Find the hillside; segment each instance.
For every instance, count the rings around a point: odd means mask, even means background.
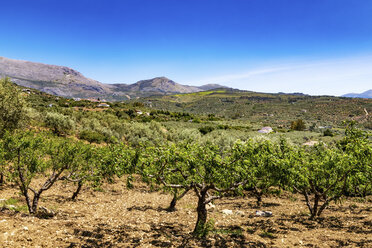
[[[95,80],[87,78],[77,71],[73,69],[63,66],[51,65],[7,58],[0,57],[0,77],[10,77],[12,81],[19,85],[35,89],[55,95],[71,98],[104,98],[108,100],[124,100],[138,97],[156,95],[163,95],[177,93],[187,93],[203,91],[203,90],[224,87],[220,85],[207,85],[198,87],[179,84],[165,77],[158,77],[151,79],[139,81],[133,84],[104,84]]]
[[[343,97],[359,98],[372,98],[372,89],[370,90],[369,90],[359,94],[360,93],[351,93],[343,95]]]
[[[370,126],[371,121],[372,103],[372,99],[349,98],[326,96],[314,96],[294,94],[276,94],[260,93],[228,89],[219,89],[215,90],[186,94],[179,94],[168,96],[149,97],[137,100],[149,103],[149,101],[154,108],[172,111],[181,111],[197,114],[213,114],[221,117],[246,120],[253,122],[281,125],[288,124],[289,120],[294,120],[300,118],[314,123],[319,122],[325,125],[339,124],[344,120],[355,120]]]
[[[18,94],[7,101],[2,101],[3,111],[8,114],[19,102],[24,107],[25,125],[0,139],[3,162],[0,168],[5,180],[0,183],[0,243],[5,247],[174,247],[275,247],[303,245],[314,247],[321,245],[336,247],[348,244],[353,247],[370,247],[371,195],[370,172],[371,152],[370,131],[346,127],[320,128],[326,123],[333,123],[334,119],[327,120],[331,113],[335,116],[351,115],[361,107],[367,116],[371,106],[371,100],[246,92],[226,89],[151,98],[153,102],[121,102],[109,102],[103,106],[97,102],[59,97],[35,90],[23,89],[18,91],[0,91],[3,95]],[[307,129],[300,130],[278,125],[277,119],[288,125],[290,120],[300,118],[299,112],[311,113],[306,120]],[[218,112],[229,105],[230,110],[245,111],[245,105],[252,106],[252,116],[225,118]],[[198,115],[182,111],[174,112],[155,108],[177,108],[179,104],[191,104],[195,111],[215,113]],[[266,110],[265,123],[272,125],[272,133],[259,133],[257,129],[262,127],[260,113]],[[201,233],[198,228],[201,200],[206,219]],[[314,218],[312,205],[319,204],[323,212]],[[205,201],[198,190],[206,184],[208,197]],[[335,202],[325,201],[339,192],[343,192]],[[312,188],[311,181],[315,181],[320,190],[307,193]],[[351,105],[344,113],[336,106]],[[237,191],[235,187],[245,180],[247,184]],[[315,112],[301,109],[304,105],[316,109]],[[16,86],[3,80],[3,84],[10,88]],[[342,175],[347,175],[350,179],[346,185]],[[224,103],[213,108],[212,102]],[[311,146],[322,141],[325,145]],[[282,107],[290,105],[285,113]]]
[[[13,82],[19,85],[36,89],[41,91],[60,96],[69,97],[94,96],[108,94],[110,91],[110,87],[99,82],[85,77],[79,72],[70,68],[62,66],[50,65],[39,63],[11,59],[0,57],[0,76],[3,77],[7,76],[11,78]]]
[[[110,85],[115,93],[113,93],[114,95],[121,96],[125,95],[128,99],[140,97],[145,97],[153,95],[166,95],[180,93],[190,93],[203,91],[204,87],[209,88],[211,87],[206,85],[198,87],[179,84],[170,79],[163,77],[157,77],[152,79],[144,80],[139,81],[133,84],[116,84]],[[215,88],[224,87],[219,85],[215,85]],[[115,100],[119,99],[118,97],[114,97]]]

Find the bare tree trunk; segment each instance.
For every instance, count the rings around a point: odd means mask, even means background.
[[[24,196],[25,197],[27,206],[30,214],[31,214],[35,213],[33,212],[33,208],[31,203],[31,199],[30,198],[27,190],[24,190],[21,188],[22,193]]]
[[[197,220],[193,233],[194,234],[199,235],[197,234],[202,234],[205,228],[205,227],[207,220],[207,211],[205,202],[206,198],[206,191],[202,191],[201,190],[200,195],[198,198],[197,215]]]
[[[258,190],[255,186],[254,191],[254,193],[256,197],[256,201],[257,199],[256,203],[259,208],[262,204],[262,198],[263,192]]]
[[[262,195],[257,195],[256,198],[257,202],[256,200],[256,203],[259,208],[262,204]]]
[[[317,193],[314,194],[314,202],[312,206],[307,192],[305,191],[303,191],[303,195],[305,196],[306,203],[310,212],[310,219],[313,220],[318,217],[327,205],[329,201],[328,199],[319,209],[319,201],[321,198],[323,196]]]
[[[83,185],[83,183],[84,182],[80,181],[78,182],[78,186],[76,190],[73,194],[71,198],[71,200],[76,200],[77,197],[80,192]]]
[[[302,193],[303,194],[305,198],[306,204],[310,212],[311,216],[315,215],[314,214],[313,211],[313,207],[311,205],[309,197],[307,192],[306,191],[305,189]]]
[[[27,185],[26,187],[26,180],[22,169],[19,165],[20,161],[20,152],[18,149],[18,168],[17,166],[19,180],[18,184],[21,192],[24,196],[25,197],[27,206],[30,214],[32,214],[34,213],[33,209],[29,195],[29,189]]]
[[[5,181],[4,178],[4,174],[2,171],[0,174],[0,186],[4,185]]]
[[[319,207],[318,213],[318,217],[320,216],[323,211],[323,210],[327,209],[326,208],[329,204],[329,203],[337,198],[338,198],[338,196],[334,196],[330,198],[327,198],[320,208]]]
[[[172,200],[168,208],[167,207],[167,211],[172,212],[176,211],[176,208],[175,208],[177,201],[177,190],[175,190]]]
[[[37,212],[38,204],[40,198],[41,192],[37,192],[39,193],[34,194],[32,205],[32,212],[29,213],[35,213]]]
[[[53,173],[46,181],[41,188],[37,191],[31,188],[27,185],[26,186],[26,181],[23,172],[22,168],[18,166],[19,178],[19,185],[20,189],[26,200],[26,201],[28,208],[30,214],[34,214],[37,212],[38,204],[41,195],[44,191],[49,189],[55,182],[56,181],[63,170],[62,170],[58,173]],[[29,195],[29,190],[33,191],[34,196],[31,204],[31,199]]]
[[[318,217],[319,213],[318,215],[318,209],[320,197],[320,195],[319,195],[316,193],[315,192],[314,199],[313,212],[310,218],[311,219],[313,220],[314,219],[317,217]]]
[[[176,211],[176,207],[175,209],[178,200],[182,199],[187,193],[190,189],[191,188],[186,188],[179,196],[178,193],[178,189],[175,189],[175,191],[171,202],[169,208],[168,206],[167,211],[172,212]]]

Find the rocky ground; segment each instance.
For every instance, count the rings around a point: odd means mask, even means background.
[[[40,205],[57,214],[52,218],[40,218],[28,215],[22,198],[14,187],[7,185],[0,189],[0,247],[140,247],[372,247],[372,205],[370,200],[365,202],[355,199],[344,200],[341,205],[333,205],[324,212],[324,217],[317,221],[309,221],[308,211],[300,195],[284,195],[280,197],[265,198],[263,206],[257,209],[253,198],[227,198],[213,202],[216,208],[209,211],[209,217],[214,223],[214,228],[206,239],[195,238],[191,235],[196,219],[196,197],[190,192],[178,204],[176,213],[164,211],[172,197],[168,194],[157,192],[150,192],[145,185],[137,185],[133,190],[126,189],[124,180],[114,184],[104,185],[102,191],[95,191],[85,188],[77,201],[67,200],[75,188],[60,182],[43,196]],[[256,216],[256,210],[270,211],[274,214],[270,217]],[[232,210],[232,214],[228,214],[222,213],[224,209]]]

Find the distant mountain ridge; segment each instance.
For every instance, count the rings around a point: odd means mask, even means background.
[[[372,98],[372,89],[370,90],[368,90],[362,93],[349,93],[341,96],[345,97],[360,98]]]
[[[97,94],[103,94],[109,90],[109,87],[97,81],[85,77],[79,72],[68,67],[51,65],[26,61],[10,59],[2,57],[0,57],[0,76],[6,76],[11,78],[13,82],[19,85],[36,89],[49,93],[66,97],[74,97],[77,93],[83,91],[87,93]]]
[[[204,85],[199,87],[179,84],[165,77],[158,77],[151,79],[139,81],[133,84],[104,84],[95,80],[87,78],[77,71],[73,69],[63,66],[52,65],[0,57],[0,77],[9,77],[15,83],[19,85],[39,90],[48,93],[60,96],[67,97],[92,98],[97,97],[105,98],[108,100],[120,100],[153,95],[163,95],[179,93],[190,93],[219,88],[225,88],[227,87],[215,84]]]
[[[128,85],[124,84],[115,84],[112,86],[119,88],[120,88],[125,91],[140,92],[150,92],[165,93],[163,94],[170,93],[189,93],[201,91],[204,89],[199,88],[201,87],[182,85],[177,83],[165,77],[158,77],[153,79],[143,80],[139,81],[133,84]]]

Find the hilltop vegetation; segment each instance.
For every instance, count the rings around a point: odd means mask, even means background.
[[[226,89],[215,90],[186,94],[181,94],[169,96],[150,97],[140,100],[144,102],[151,102],[152,107],[172,111],[183,111],[196,114],[214,114],[219,117],[234,119],[246,120],[255,123],[260,123],[269,125],[282,125],[286,126],[292,121],[300,118],[306,121],[309,126],[316,125],[322,126],[333,125],[340,126],[343,120],[355,120],[363,124],[367,128],[371,128],[371,123],[372,101],[369,99],[354,99],[342,97],[320,96],[312,96],[300,94],[288,94],[280,93],[276,94],[260,93]]]

